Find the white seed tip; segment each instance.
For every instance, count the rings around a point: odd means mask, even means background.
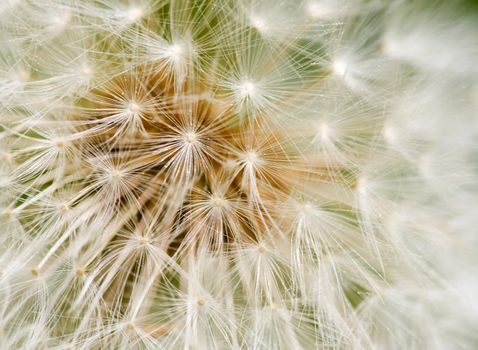
[[[226,200],[222,197],[217,196],[213,196],[212,198],[211,196],[211,201],[213,206],[217,208],[220,208],[225,206]]]
[[[185,143],[189,144],[190,145],[196,144],[198,141],[198,137],[197,133],[193,132],[194,131],[189,131],[184,134],[184,139]]]
[[[242,83],[239,88],[240,94],[243,97],[253,96],[256,90],[256,89],[255,85],[251,82],[250,81],[246,81]]]
[[[264,19],[254,16],[250,19],[251,26],[261,32],[263,32],[267,29],[267,25]]]
[[[141,18],[142,16],[143,18],[144,13],[143,9],[134,6],[127,9],[125,16],[130,23],[135,22]]]
[[[342,60],[336,60],[333,64],[333,73],[339,76],[343,76],[346,74],[347,70],[348,67],[346,62]]]
[[[79,267],[75,269],[75,274],[80,277],[84,277],[86,276],[86,272],[84,268],[83,267]]]
[[[137,102],[133,101],[131,101],[128,105],[128,112],[131,114],[136,114],[140,112],[141,112],[141,107]]]

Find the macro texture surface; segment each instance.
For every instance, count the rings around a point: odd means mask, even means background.
[[[478,15],[475,1],[287,0],[0,0],[0,349],[125,349],[372,350],[469,350],[478,348],[478,233]]]

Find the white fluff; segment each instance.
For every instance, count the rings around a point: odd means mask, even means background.
[[[473,349],[478,347],[477,219],[478,187],[478,11],[471,1],[443,1],[321,0],[285,1],[101,0],[4,0],[0,5],[0,299],[0,349],[391,349]]]

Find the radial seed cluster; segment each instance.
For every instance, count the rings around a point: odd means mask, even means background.
[[[294,350],[471,349],[478,348],[477,255],[478,149],[478,9],[472,1],[300,0],[3,0],[0,11],[0,349],[166,349],[203,350],[216,349]]]

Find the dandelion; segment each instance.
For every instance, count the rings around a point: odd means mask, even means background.
[[[477,8],[469,1],[444,2],[293,0],[194,1],[190,0],[4,0],[0,5],[0,312],[0,349],[448,349],[475,349],[478,345],[478,330],[476,229],[478,125],[477,113],[478,68]]]

